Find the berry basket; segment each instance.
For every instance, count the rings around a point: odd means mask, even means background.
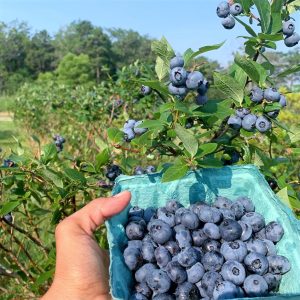
[[[176,181],[165,183],[161,183],[161,174],[133,176],[120,176],[116,179],[116,183],[113,191],[113,195],[125,190],[131,191],[132,195],[131,205],[143,208],[152,207],[161,207],[170,199],[175,199],[185,206],[188,206],[193,203],[199,201],[204,201],[208,203],[212,203],[218,195],[225,196],[231,199],[235,199],[240,196],[248,196],[253,201],[257,212],[261,213],[265,218],[266,222],[277,221],[281,223],[284,229],[285,233],[282,239],[277,245],[278,253],[287,257],[291,264],[291,270],[283,276],[278,295],[258,299],[286,299],[293,300],[300,299],[300,285],[299,281],[300,267],[300,222],[294,216],[291,210],[284,205],[273,192],[264,178],[255,166],[250,165],[240,166],[226,167],[218,169],[204,169],[194,172],[190,172],[183,178]],[[110,280],[111,292],[114,299],[123,300],[129,300],[133,282],[131,273],[125,265],[122,252],[126,246],[127,239],[123,225],[126,225],[128,210],[112,218],[106,222],[108,233],[108,238],[110,249]]]

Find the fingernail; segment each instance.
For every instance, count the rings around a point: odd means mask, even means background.
[[[122,192],[117,194],[111,197],[116,198],[121,197],[128,191],[122,191]]]

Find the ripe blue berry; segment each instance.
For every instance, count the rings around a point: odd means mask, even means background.
[[[242,228],[240,224],[236,221],[232,219],[225,219],[220,225],[220,233],[223,240],[228,241],[233,241],[239,239],[240,239],[242,232]]]
[[[141,121],[137,121],[134,126],[133,130],[135,134],[140,135],[144,133],[149,129],[145,128],[139,128],[138,126],[142,125],[143,123],[142,119]]]
[[[148,223],[151,219],[156,213],[156,209],[152,207],[149,207],[145,209],[144,212],[144,217],[143,215],[144,220]]]
[[[170,226],[164,222],[160,220],[154,220],[149,223],[149,232],[153,241],[159,244],[163,244],[165,243],[171,238],[172,234],[172,230]]]
[[[241,263],[236,261],[230,260],[226,262],[225,262],[222,267],[221,272],[220,272],[222,276],[225,281],[229,281],[236,285],[241,285],[244,281],[246,276],[246,272],[245,269]]]
[[[224,256],[225,260],[231,260],[239,262],[243,262],[243,261],[247,254],[247,248],[245,243],[239,240],[235,240],[237,241],[228,242],[224,242],[221,246],[220,253]]]
[[[124,251],[124,259],[125,263],[130,270],[135,270],[140,267],[143,261],[143,258],[142,258],[140,249],[132,247],[127,247]]]
[[[157,269],[155,265],[150,263],[146,263],[135,272],[135,279],[136,281],[141,283],[146,281],[147,276],[152,273],[155,269]]]
[[[134,174],[137,175],[143,175],[144,174],[144,170],[141,166],[137,166],[134,170]]]
[[[162,207],[164,208],[159,208],[157,211],[157,217],[158,219],[163,221],[169,225],[169,226],[174,227],[175,225],[175,215],[167,211],[166,208]]]
[[[267,258],[263,255],[255,252],[251,252],[245,257],[244,262],[244,263],[246,267],[250,272],[260,275],[264,275],[268,271],[269,265]]]
[[[188,247],[183,249],[182,250],[178,255],[178,262],[184,267],[190,267],[192,266],[199,261],[199,253],[192,247]]]
[[[255,240],[250,240],[246,243],[248,251],[251,252],[255,252],[259,253],[263,255],[266,255],[268,250],[266,245],[263,241],[258,239],[253,239]]]
[[[135,293],[132,295],[131,296],[129,300],[147,300],[148,298],[144,295],[140,293]]]
[[[147,282],[140,282],[142,283],[137,283],[135,286],[135,291],[139,294],[141,294],[149,298],[150,296],[151,298],[152,293],[151,289],[150,289],[146,283]]]
[[[205,253],[201,261],[201,262],[204,267],[206,271],[218,271],[221,269],[224,262],[224,258],[222,254],[216,251],[212,251]]]
[[[130,222],[126,227],[126,234],[129,240],[139,240],[143,239],[143,238],[145,234],[145,227],[139,222],[133,221],[135,222]]]
[[[283,95],[281,95],[279,102],[283,108],[284,107],[287,106],[287,101],[285,96]]]
[[[153,243],[149,242],[145,242],[143,241],[142,243],[141,252],[143,259],[148,262],[155,262],[155,255],[154,253],[155,249]]]
[[[219,227],[215,224],[213,223],[206,223],[203,228],[203,232],[205,233],[208,238],[212,239],[217,240],[221,238]]]
[[[276,275],[271,273],[267,273],[263,276],[266,281],[268,285],[268,289],[269,291],[273,291],[277,292],[279,288],[282,276],[280,274]]]
[[[242,221],[238,221],[239,225],[240,224],[242,228],[242,234],[240,239],[243,241],[246,241],[250,239],[252,235],[252,229],[251,225],[248,224]]]
[[[199,105],[203,105],[207,103],[208,101],[208,97],[206,95],[202,95],[198,94],[196,98],[196,104]]]
[[[266,226],[266,239],[271,240],[269,241],[275,242],[275,243],[280,241],[284,234],[284,230],[282,226],[282,225],[277,222],[274,221],[269,223]]]
[[[250,95],[250,100],[253,102],[258,103],[262,102],[262,101],[264,98],[264,92],[261,88],[257,87],[255,87],[251,90]]]
[[[193,243],[194,245],[199,247],[203,245],[204,243],[208,238],[205,234],[203,230],[201,229],[197,230],[192,231],[192,237]]]
[[[250,198],[242,196],[242,197],[237,198],[236,201],[241,203],[244,207],[246,212],[251,212],[255,211],[255,207],[253,203]]]
[[[237,298],[239,291],[236,285],[229,281],[220,281],[222,282],[217,282],[213,292],[213,299],[219,300],[228,299]]]
[[[168,263],[166,267],[166,271],[169,277],[172,281],[173,282],[179,284],[185,282],[187,278],[187,274],[185,268],[184,268],[180,265],[178,261],[172,261]]]
[[[217,208],[208,206],[202,206],[200,210],[199,208],[197,211],[197,214],[199,218],[202,222],[218,223],[222,218],[222,214],[221,213]]]
[[[288,47],[293,47],[297,45],[299,43],[300,39],[300,35],[295,32],[290,36],[286,37],[284,40],[285,45]]]
[[[229,209],[231,206],[233,202],[229,199],[225,197],[219,196],[218,196],[215,201],[213,205],[218,208],[225,208]]]
[[[267,239],[262,239],[262,240],[265,244],[267,248],[267,256],[274,255],[276,255],[277,252],[275,244],[271,241]]]
[[[202,278],[205,272],[203,265],[199,262],[193,265],[193,266],[186,270],[187,272],[187,274],[188,282],[192,283],[196,283],[200,281]]]
[[[167,210],[168,211],[172,213],[175,213],[179,208],[183,207],[182,204],[181,205],[178,201],[174,200],[169,200],[166,204],[165,206]]]
[[[217,8],[216,12],[218,16],[218,17],[222,18],[226,18],[230,13],[230,6],[228,2],[224,1],[220,3]]]
[[[234,28],[235,24],[235,19],[231,16],[227,16],[229,17],[224,18],[221,23],[222,23],[223,27],[226,29],[230,29]]]
[[[148,275],[146,280],[147,284],[152,290],[153,292],[158,293],[164,293],[168,292],[171,286],[171,281],[167,273],[162,270],[155,269]]]
[[[194,71],[189,74],[186,81],[186,85],[188,89],[194,90],[199,88],[199,86],[203,83],[204,79],[204,77],[202,73],[198,71]]]
[[[180,251],[180,249],[178,245],[175,241],[168,241],[168,242],[164,244],[164,246],[169,252],[172,256],[173,256],[177,255]]]
[[[147,96],[145,95],[150,95],[152,91],[152,89],[148,86],[142,85],[140,90],[142,95]]]
[[[197,215],[191,211],[187,211],[183,213],[181,217],[181,221],[182,225],[189,229],[194,229],[198,228],[199,224],[199,219]]]
[[[262,276],[256,275],[249,275],[245,280],[243,286],[244,290],[249,297],[257,297],[264,296],[267,294],[268,290],[268,285],[266,281]]]
[[[250,213],[246,213],[240,220],[251,225],[252,229],[254,233],[260,231],[264,226],[265,228],[265,222],[264,217],[260,214],[256,212],[248,212]]]
[[[283,34],[289,36],[290,36],[294,33],[295,29],[295,24],[292,20],[288,20],[283,23]]]
[[[170,79],[171,83],[175,86],[181,86],[185,84],[187,79],[187,73],[185,69],[181,67],[176,67],[172,69],[170,75]]]
[[[273,119],[276,119],[278,116],[280,112],[280,110],[276,110],[268,112],[267,111],[267,116]]]
[[[177,67],[183,67],[184,65],[184,60],[182,56],[178,55],[177,55],[171,59],[170,62],[170,69],[173,69]]]
[[[189,282],[185,282],[177,286],[175,293],[176,297],[177,300],[187,300],[185,299],[194,300],[198,300],[200,295],[199,296],[199,291],[197,287],[193,284]]]
[[[156,172],[156,168],[153,166],[147,166],[145,171],[146,171],[147,174],[151,174]]]
[[[253,131],[255,129],[257,118],[258,117],[253,114],[249,114],[245,116],[242,121],[242,128],[247,131]]]
[[[237,130],[241,128],[242,124],[242,120],[241,118],[234,115],[232,115],[228,120],[228,122],[227,122],[230,127]]]
[[[243,13],[243,8],[241,4],[239,3],[235,3],[230,6],[230,11],[231,15],[235,16],[239,15]]]
[[[137,206],[134,206],[130,208],[128,214],[128,216],[129,218],[134,216],[141,217],[142,219],[144,212],[145,211],[141,208]]]
[[[271,255],[267,257],[267,259],[269,266],[269,273],[276,274],[282,274],[280,275],[287,273],[291,268],[290,262],[289,261],[285,256],[277,255]]]
[[[170,83],[168,87],[168,89],[170,93],[170,94],[178,96],[185,97],[188,91],[186,87],[184,86],[176,86],[171,83]]]
[[[264,91],[264,96],[267,101],[275,102],[279,102],[281,96],[280,95],[280,94],[276,88],[269,88]]]
[[[218,251],[219,253],[221,245],[219,241],[214,240],[210,239],[206,239],[208,240],[205,240],[202,247],[204,251],[209,252],[214,251]]]
[[[155,254],[155,258],[157,262],[157,264],[160,268],[164,268],[171,260],[171,256],[169,252],[165,247],[161,246],[160,246],[156,248],[154,254]]]

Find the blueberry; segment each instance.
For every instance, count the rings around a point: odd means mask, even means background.
[[[175,226],[174,225],[173,229],[175,232],[176,233],[177,233],[183,230],[183,231],[188,230],[186,227],[181,224],[179,224]]]
[[[133,206],[135,207],[131,207],[128,213],[128,217],[131,218],[129,217],[135,216],[143,218],[143,216],[144,210],[141,208],[137,206]]]
[[[175,292],[176,298],[176,300],[198,300],[200,295],[199,296],[199,291],[197,287],[193,284],[189,282],[185,282],[183,283],[178,285]]]
[[[165,206],[168,212],[169,211],[171,213],[175,213],[178,209],[183,207],[182,204],[181,205],[178,201],[174,200],[169,200],[166,204]]]
[[[295,24],[292,20],[288,20],[283,23],[283,34],[289,36],[290,36],[294,33],[295,29]]]
[[[263,255],[255,252],[251,252],[245,257],[244,262],[244,263],[246,267],[250,272],[260,275],[267,273],[269,265],[267,258]]]
[[[147,166],[145,171],[147,174],[151,174],[156,172],[156,168],[153,166]]]
[[[248,224],[242,221],[238,221],[239,225],[240,224],[242,228],[242,234],[240,239],[243,241],[246,241],[250,239],[252,235],[252,229],[251,225]]]
[[[242,233],[242,228],[240,224],[236,221],[232,219],[225,219],[220,225],[220,233],[223,240],[228,241],[232,241],[240,238]]]
[[[211,239],[213,239],[217,240],[221,238],[219,227],[213,223],[206,223],[203,228],[204,233]]]
[[[179,87],[177,86],[181,86],[185,84],[187,79],[187,74],[186,70],[182,67],[176,67],[172,69],[170,75],[170,80],[173,85]]]
[[[245,280],[243,286],[244,290],[249,297],[258,297],[267,295],[268,289],[268,285],[266,281],[262,276],[256,275],[249,275]]]
[[[140,90],[142,95],[147,96],[145,95],[150,95],[152,91],[152,89],[148,86],[142,85]]]
[[[143,175],[144,174],[144,170],[141,166],[137,166],[134,170],[134,174],[137,175]]]
[[[218,271],[221,269],[224,262],[224,258],[222,254],[216,251],[206,252],[201,261],[206,271]]]
[[[206,95],[202,95],[198,94],[196,98],[196,104],[199,105],[203,105],[207,103],[208,101],[208,97]]]
[[[128,243],[127,247],[128,245],[128,247],[132,247],[142,250],[142,248],[143,242],[140,240],[129,240]]]
[[[198,71],[194,71],[189,74],[186,81],[186,85],[188,89],[194,90],[199,88],[199,86],[203,83],[204,79],[204,77],[202,73]]]
[[[149,274],[148,275],[146,279],[147,284],[152,290],[153,291],[157,293],[167,293],[171,286],[171,281],[167,273],[162,270],[159,270],[155,269]]]
[[[184,86],[176,86],[171,83],[170,83],[168,87],[168,89],[170,93],[170,94],[180,96],[185,97],[188,91],[186,87]]]
[[[203,245],[204,243],[208,238],[205,234],[203,230],[201,229],[197,230],[192,231],[192,237],[193,243],[194,245],[199,247]]]
[[[183,283],[187,278],[187,274],[185,268],[184,268],[180,265],[178,261],[173,261],[169,262],[165,269],[169,277],[172,281],[173,282],[177,284]]]
[[[234,213],[235,217],[237,220],[241,219],[241,218],[245,213],[245,209],[243,205],[239,202],[236,201],[232,204],[231,209]]]
[[[131,296],[129,300],[148,300],[148,298],[144,295],[139,293],[135,293],[132,295]]]
[[[264,91],[264,96],[267,101],[275,102],[279,102],[281,96],[280,95],[280,94],[276,88],[269,88]]]
[[[268,285],[268,289],[269,291],[273,291],[277,292],[279,288],[282,276],[278,274],[279,275],[277,275],[270,273],[266,273],[263,277],[266,281]]]
[[[181,221],[182,225],[189,229],[195,229],[199,227],[199,219],[197,215],[191,211],[187,211],[183,213],[181,217]]]
[[[231,260],[239,262],[243,262],[247,254],[247,248],[245,243],[239,240],[235,240],[237,241],[225,242],[221,245],[220,253],[224,256],[225,260]]]
[[[149,207],[145,209],[144,212],[144,217],[143,215],[144,220],[148,223],[150,220],[155,214],[156,213],[156,209],[152,207]]]
[[[300,39],[300,35],[295,32],[290,36],[285,38],[284,41],[284,42],[287,47],[293,47],[297,45],[299,43]]]
[[[230,11],[231,15],[235,16],[239,15],[243,13],[243,8],[241,4],[239,3],[235,3],[230,6]]]
[[[155,265],[150,263],[146,263],[148,264],[145,264],[141,267],[135,272],[135,279],[136,281],[142,283],[140,282],[145,282],[146,279],[149,274],[153,274],[151,273],[156,269],[157,269]]]
[[[192,239],[189,230],[182,230],[178,232],[177,232],[175,237],[178,244],[180,248],[183,248],[190,247],[192,243]]]
[[[142,242],[141,253],[144,260],[148,262],[155,262],[155,256],[154,251],[155,251],[153,243],[149,242]]]
[[[213,295],[213,291],[217,283],[222,281],[223,280],[221,275],[218,273],[214,271],[210,271],[205,273],[201,281],[201,284],[197,285],[199,289],[200,293],[202,297],[207,297],[211,298]]]
[[[199,218],[202,222],[218,223],[222,218],[222,214],[221,213],[217,208],[208,206],[202,206],[202,208],[197,210],[197,214]]]
[[[124,134],[124,138],[126,142],[129,142],[135,138],[135,134],[133,130],[131,129],[125,129],[123,130]]]
[[[181,224],[182,217],[184,213],[189,212],[189,210],[184,207],[182,207],[178,208],[175,212],[175,220],[176,224]]]
[[[133,130],[135,134],[140,135],[144,133],[149,129],[145,128],[139,128],[138,126],[142,125],[143,123],[142,119],[141,121],[137,121],[134,126]]]
[[[242,125],[242,119],[239,117],[232,115],[228,120],[228,122],[227,122],[230,127],[237,130],[238,129],[240,129]]]
[[[280,98],[279,102],[282,107],[286,107],[287,105],[287,101],[285,96],[283,95],[281,95]]]
[[[250,240],[246,243],[248,251],[251,252],[255,252],[259,253],[263,255],[266,255],[268,250],[266,245],[263,241],[258,239],[253,239],[255,240]]]
[[[149,298],[151,297],[152,293],[151,289],[150,289],[146,283],[147,282],[140,282],[142,283],[137,283],[135,286],[135,291],[139,294],[141,294]]]
[[[186,121],[185,128],[188,129],[192,128],[194,124],[194,122],[192,118],[188,118]]]
[[[241,218],[241,222],[242,221],[250,225],[251,225],[252,229],[254,233],[260,231],[264,226],[265,228],[265,222],[264,217],[260,214],[256,212],[248,212]]]
[[[221,23],[222,23],[223,27],[226,29],[230,29],[234,28],[235,24],[235,19],[231,16],[227,16],[229,17],[224,18]]]
[[[213,299],[218,300],[229,299],[236,298],[239,292],[239,291],[236,285],[229,281],[219,281],[221,282],[217,282],[213,292]]]
[[[277,252],[275,244],[271,241],[267,239],[263,239],[262,241],[264,242],[267,248],[267,256],[272,255],[276,255]]]
[[[219,251],[221,246],[220,242],[215,240],[214,240],[209,239],[205,240],[202,247],[204,251],[208,252],[215,251]]]
[[[222,2],[218,5],[216,13],[217,13],[218,17],[222,18],[226,18],[230,13],[230,6],[228,2],[224,1]]]
[[[276,274],[284,274],[288,272],[291,268],[290,262],[289,261],[285,256],[277,255],[271,255],[267,257],[267,258],[269,265],[269,273]]]
[[[250,113],[250,110],[247,108],[241,108],[243,107],[236,109],[235,114],[237,116],[243,119],[244,117]]]
[[[198,94],[202,96],[206,95],[207,92],[209,88],[210,83],[209,85],[209,82],[205,79],[204,79],[202,84],[200,84],[197,90]]]
[[[107,168],[106,177],[111,181],[115,181],[115,180],[118,176],[122,174],[122,172],[119,166],[115,165],[112,165]]]
[[[259,239],[266,239],[266,231],[265,227],[263,228],[254,234],[254,238]]]
[[[244,266],[240,263],[236,261],[232,260],[227,260],[222,267],[221,272],[221,274],[224,280],[229,281],[235,284],[236,285],[241,285],[244,281],[246,277],[246,272]]]
[[[272,125],[272,124],[266,117],[262,116],[257,118],[255,126],[258,131],[263,133],[269,131],[271,129]]]
[[[267,115],[269,118],[276,119],[277,118],[280,112],[280,110],[276,110],[268,112],[267,111]]]
[[[126,234],[129,240],[140,240],[144,237],[145,233],[145,227],[139,222],[130,222],[126,227]]]
[[[155,258],[157,262],[157,264],[160,268],[164,268],[171,260],[171,255],[168,250],[164,247],[162,246],[158,246],[160,247],[156,248],[154,254],[155,254]]]
[[[250,95],[250,100],[253,102],[257,103],[261,103],[263,101],[264,97],[264,92],[261,88],[257,87],[255,87],[251,90]]]
[[[141,265],[143,261],[140,250],[136,248],[132,247],[127,247],[124,251],[123,257],[124,256],[125,263],[130,270],[134,270],[141,266]]]
[[[184,60],[182,56],[178,55],[177,55],[171,59],[170,62],[170,69],[173,69],[177,67],[183,67],[184,65]]]
[[[205,272],[203,265],[199,262],[193,265],[193,266],[186,270],[187,272],[187,274],[188,282],[192,283],[196,283],[200,281],[203,276]]]
[[[255,207],[253,203],[250,198],[242,196],[242,197],[237,198],[236,201],[240,203],[244,206],[246,212],[251,212],[255,211]]]
[[[229,209],[231,206],[233,202],[229,199],[225,197],[219,196],[218,196],[215,201],[213,205],[218,208],[225,208]]]
[[[235,220],[235,212],[233,210],[225,208],[222,208],[218,210],[222,213],[223,220],[224,219],[231,219]]]
[[[166,293],[162,293],[164,294],[157,294],[152,297],[152,300],[175,300],[175,297],[173,295]]]
[[[180,251],[180,249],[178,245],[175,241],[168,241],[168,242],[164,244],[164,246],[169,252],[172,256],[177,255]]]
[[[157,217],[158,219],[163,221],[169,225],[169,226],[174,227],[175,225],[175,215],[167,211],[165,207],[161,208],[160,207],[157,211]]]
[[[155,220],[148,224],[152,224],[149,226],[150,228],[149,232],[154,242],[158,243],[159,244],[163,244],[169,240],[171,238],[172,234],[172,230],[170,226],[164,222],[160,220]]]
[[[133,129],[136,122],[135,120],[131,119],[129,121],[128,119],[125,123],[123,127],[124,130],[129,129]]]
[[[269,223],[266,226],[266,239],[271,240],[269,241],[275,242],[275,243],[280,241],[284,234],[284,230],[282,226],[282,225],[277,222],[274,221]]]
[[[4,214],[3,218],[6,222],[11,223],[13,223],[13,217],[11,213],[9,213],[5,215]]]
[[[258,117],[253,114],[249,114],[245,116],[242,121],[242,128],[247,131],[253,131],[255,128],[256,123],[257,119],[257,118]]]
[[[184,267],[190,267],[199,261],[199,253],[192,247],[188,247],[183,249],[182,250],[178,255],[178,262]]]

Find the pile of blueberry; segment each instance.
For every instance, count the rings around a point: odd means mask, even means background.
[[[112,182],[115,181],[115,180],[118,176],[122,174],[122,171],[118,165],[113,164],[113,165],[108,166],[107,169],[106,174],[105,174],[108,179]]]
[[[250,109],[246,108],[237,108],[235,115],[232,115],[228,120],[228,125],[233,128],[237,130],[241,128],[247,131],[254,131],[256,128],[260,133],[265,133],[271,129],[272,125],[271,119],[275,119],[279,115],[280,111],[279,109],[265,113],[265,116],[257,116],[251,113]],[[287,105],[287,101],[285,96],[279,93],[276,88],[268,88],[264,90],[258,87],[254,87],[251,91],[250,95],[250,99],[253,103],[257,104],[261,104],[264,100],[268,103],[278,102],[282,108]]]
[[[284,42],[287,47],[292,47],[296,46],[299,42],[300,40],[300,36],[299,34],[295,32],[295,23],[291,20],[289,19],[283,23],[283,33],[285,36]]]
[[[58,134],[57,134],[53,136],[53,138],[55,145],[57,149],[57,152],[61,152],[63,149],[63,145],[65,142],[65,138],[64,138]]]
[[[151,174],[156,172],[156,168],[155,167],[150,165],[151,166],[147,166],[145,170],[143,167],[139,166],[137,166],[134,170],[134,174],[136,175]]]
[[[138,128],[143,122],[142,120],[138,121],[131,119],[126,121],[123,127],[124,137],[125,141],[128,142],[129,142],[137,136],[139,136],[146,132],[149,129],[145,128]]]
[[[196,103],[199,105],[204,105],[208,100],[206,95],[209,87],[209,84],[202,73],[198,71],[189,72],[184,69],[184,60],[182,56],[177,55],[170,60],[170,82],[168,87],[169,93],[181,99],[182,99],[187,95],[189,91],[197,91]]]
[[[284,228],[277,222],[265,223],[265,219],[260,213],[256,212],[253,202],[247,197],[240,197],[234,201],[220,195],[212,206],[200,202],[193,204],[187,209],[175,200],[171,200],[163,207],[156,209],[150,207],[144,210],[138,207],[132,207],[129,211],[128,222],[124,229],[129,240],[123,254],[126,265],[132,272],[135,282],[135,289],[130,299],[135,300],[142,300],[153,299],[157,300],[210,299],[215,300],[245,297],[259,297],[278,291],[282,276],[289,271],[291,267],[289,261],[286,257],[277,254],[276,245],[281,239],[284,234]]]
[[[218,5],[216,12],[219,18],[222,18],[222,24],[225,29],[230,29],[234,28],[235,24],[235,21],[234,16],[237,16],[243,13],[243,8],[241,4],[239,3],[234,3],[230,5],[228,2],[224,1]]]

